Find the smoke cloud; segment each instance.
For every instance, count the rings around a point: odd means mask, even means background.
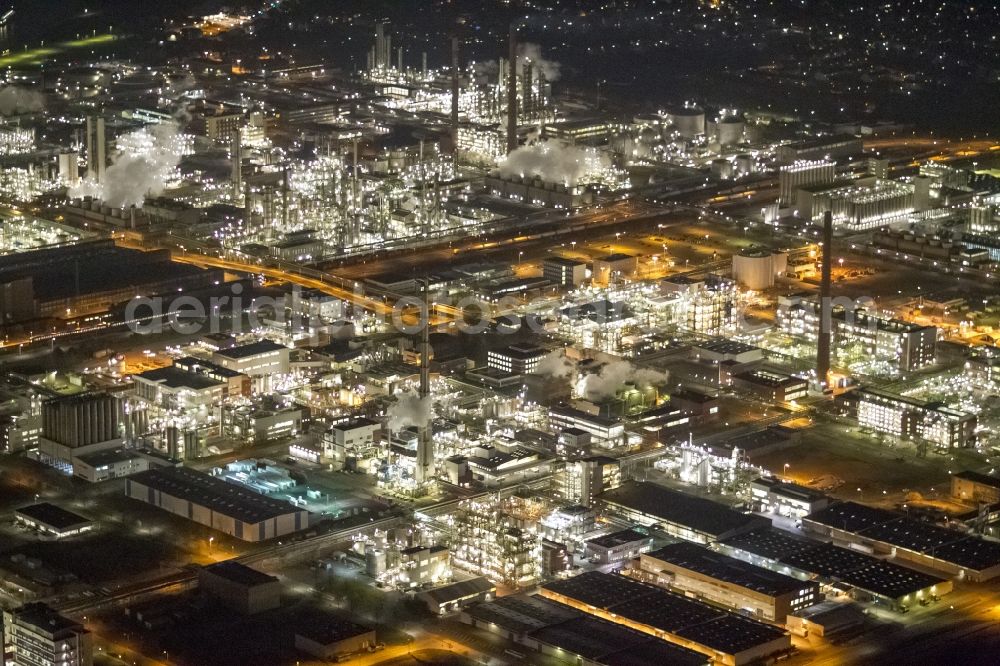
[[[194,75],[189,72],[185,72],[184,74],[176,78],[164,77],[164,85],[161,91],[161,95],[166,99],[175,100],[186,92],[198,87],[198,82]]]
[[[529,146],[523,146],[510,153],[499,166],[501,177],[538,177],[547,182],[561,183],[567,186],[579,185],[591,177],[611,167],[610,159],[604,154],[592,148],[583,148],[554,141],[545,141]]]
[[[566,356],[564,351],[560,350],[555,350],[546,355],[538,364],[533,374],[544,375],[558,379],[567,379],[571,377],[576,370],[575,366]]]
[[[561,66],[559,62],[552,61],[545,58],[541,55],[541,48],[538,44],[530,43],[519,43],[517,50],[518,62],[523,65],[526,62],[530,62],[535,69],[542,75],[542,78],[549,82],[557,81],[561,75]]]
[[[390,405],[387,411],[387,425],[390,432],[396,432],[408,426],[424,427],[428,425],[433,417],[433,401],[430,395],[422,399],[416,391],[411,390],[399,394],[396,401]]]
[[[497,60],[486,60],[473,63],[473,71],[477,77],[496,77],[499,71],[499,64]]]
[[[663,385],[668,382],[669,377],[667,373],[647,368],[638,368],[626,360],[620,360],[611,362],[601,367],[597,373],[589,374],[581,378],[578,384],[578,394],[588,400],[597,401],[612,397],[628,383],[632,383],[641,388],[646,388]]]
[[[38,112],[45,108],[45,96],[41,92],[17,86],[7,86],[0,89],[0,115],[6,116],[24,113]]]
[[[185,152],[185,144],[177,126],[171,122],[145,127],[118,137],[116,150],[111,157],[111,163],[106,170],[103,184],[87,179],[70,189],[68,194],[72,199],[90,195],[113,207],[142,206],[146,196],[156,197],[162,194]]]
[[[182,76],[172,79],[166,76],[160,92],[161,98],[160,102],[161,106],[165,104],[174,106],[173,117],[178,123],[184,124],[190,121],[192,117],[186,106],[186,93],[199,86],[197,79],[189,72],[185,72]]]

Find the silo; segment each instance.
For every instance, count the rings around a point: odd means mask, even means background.
[[[675,129],[682,137],[692,139],[705,133],[705,115],[704,110],[698,107],[685,107],[671,112],[671,118]]]
[[[373,548],[368,548],[365,553],[366,573],[370,576],[376,578],[384,573],[387,568],[387,558],[386,551]]]
[[[723,147],[742,143],[744,139],[745,123],[741,117],[733,116],[728,116],[719,119],[716,124],[716,135],[718,144]]]
[[[79,180],[79,172],[78,153],[74,151],[65,151],[59,153],[58,160],[59,176],[61,181],[68,185],[76,185]]]
[[[726,159],[722,158],[718,158],[711,161],[710,167],[711,173],[715,176],[721,179],[728,179],[733,177],[733,163]]]
[[[742,176],[751,174],[755,172],[755,162],[753,156],[749,154],[741,154],[736,156],[736,169],[739,175]]]
[[[758,291],[774,286],[776,273],[783,272],[788,258],[780,253],[774,253],[768,249],[757,248],[744,250],[734,255],[732,261],[733,278],[747,289]]]

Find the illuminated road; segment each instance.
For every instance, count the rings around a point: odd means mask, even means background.
[[[172,261],[198,266],[204,268],[218,268],[234,272],[256,274],[278,281],[297,284],[304,287],[318,290],[324,293],[353,303],[373,312],[384,315],[391,314],[393,308],[382,300],[369,298],[355,290],[350,290],[333,284],[333,275],[326,278],[307,275],[303,270],[293,270],[271,266],[263,260],[253,261],[249,258],[243,261],[193,252],[173,253]]]
[[[548,246],[557,238],[567,235],[577,238],[612,227],[628,225],[665,215],[662,207],[634,201],[621,201],[577,214],[547,212],[505,232],[484,233],[464,241],[445,242],[436,247],[388,253],[381,259],[354,259],[324,264],[324,270],[269,258],[252,256],[234,251],[203,247],[197,239],[173,237],[172,260],[205,268],[212,267],[236,273],[260,275],[272,280],[300,285],[347,301],[383,317],[398,316],[404,324],[412,325],[418,321],[419,313],[417,306],[408,304],[397,313],[396,305],[403,296],[367,285],[363,289],[360,283],[364,276],[383,273],[390,269],[400,272],[420,266],[426,270],[474,253],[483,261],[483,253],[516,257],[521,248]],[[435,327],[449,325],[463,316],[463,311],[446,304],[434,303],[430,324]],[[115,241],[124,246],[149,250],[117,235]],[[350,265],[335,275],[331,267]]]
[[[358,290],[347,289],[332,283],[336,282],[348,282],[332,275],[322,278],[305,275],[299,271],[269,267],[263,264],[244,262],[188,252],[178,256],[174,254],[173,261],[199,266],[203,268],[210,267],[236,272],[258,274],[277,281],[295,284],[337,297],[383,317],[397,316],[403,324],[414,325],[419,321],[420,309],[416,303],[405,303],[399,310],[395,306],[399,302],[398,295],[388,295],[382,298],[373,298],[366,296]],[[444,304],[433,303],[431,308],[434,313],[430,318],[430,326],[446,326],[462,316],[461,310]]]

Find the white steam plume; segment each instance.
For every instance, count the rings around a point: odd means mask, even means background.
[[[532,374],[545,375],[557,379],[566,379],[571,378],[576,369],[575,366],[566,356],[564,351],[560,350],[554,350],[544,357],[538,364]]]
[[[415,391],[410,390],[399,394],[396,401],[390,405],[387,411],[387,425],[390,432],[396,432],[408,426],[424,427],[428,425],[433,417],[433,401],[430,395],[422,399]]]
[[[620,360],[611,362],[601,367],[598,372],[581,377],[577,387],[578,393],[587,400],[596,401],[612,397],[627,383],[631,382],[640,388],[665,385],[669,378],[667,373],[645,368],[637,368],[627,361]]]
[[[185,143],[175,123],[163,123],[145,127],[118,137],[115,151],[105,172],[104,182],[98,183],[88,179],[70,189],[68,194],[72,199],[91,195],[112,207],[142,206],[146,196],[158,196],[165,190],[185,151]]]
[[[561,77],[561,66],[559,62],[552,61],[545,58],[541,55],[541,48],[538,44],[530,43],[518,43],[517,55],[519,63],[530,62],[535,69],[541,74],[543,79],[549,82],[555,82]]]
[[[170,100],[175,100],[186,92],[198,87],[198,82],[194,75],[189,72],[185,72],[184,74],[176,78],[164,77],[164,85],[160,92],[163,98]]]
[[[592,148],[583,148],[554,141],[545,141],[529,146],[520,147],[509,154],[499,166],[501,177],[538,177],[547,182],[561,183],[567,186],[577,185],[611,167],[610,159],[604,154]]]
[[[39,112],[45,108],[45,96],[41,92],[17,86],[7,86],[0,89],[0,115],[8,116],[23,113]]]
[[[494,77],[498,74],[499,68],[499,64],[497,60],[489,60],[485,61],[480,61],[473,63],[473,71],[477,77]]]

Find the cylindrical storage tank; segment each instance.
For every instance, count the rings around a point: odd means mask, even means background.
[[[753,157],[749,154],[741,154],[736,157],[735,161],[737,172],[741,175],[748,175],[755,172],[755,163]]]
[[[733,175],[733,164],[729,160],[720,158],[712,161],[710,167],[712,174],[721,179],[730,179]]]
[[[79,175],[78,154],[74,151],[60,152],[58,159],[59,173],[60,179],[65,183],[72,184],[76,184],[79,179]]]
[[[698,107],[686,107],[672,112],[671,116],[674,127],[684,138],[695,138],[705,133],[705,111]]]
[[[742,143],[744,138],[745,124],[742,118],[732,116],[719,119],[716,124],[717,142],[722,146],[728,146]]]
[[[770,250],[751,250],[743,251],[733,256],[733,278],[747,289],[758,291],[766,289],[774,285],[775,277],[774,262]]]
[[[367,575],[373,577],[377,577],[385,573],[387,566],[387,560],[386,551],[377,549],[370,549],[365,553],[366,571]]]
[[[788,255],[784,252],[772,252],[771,256],[772,262],[771,267],[772,275],[776,276],[785,274],[788,268]]]

